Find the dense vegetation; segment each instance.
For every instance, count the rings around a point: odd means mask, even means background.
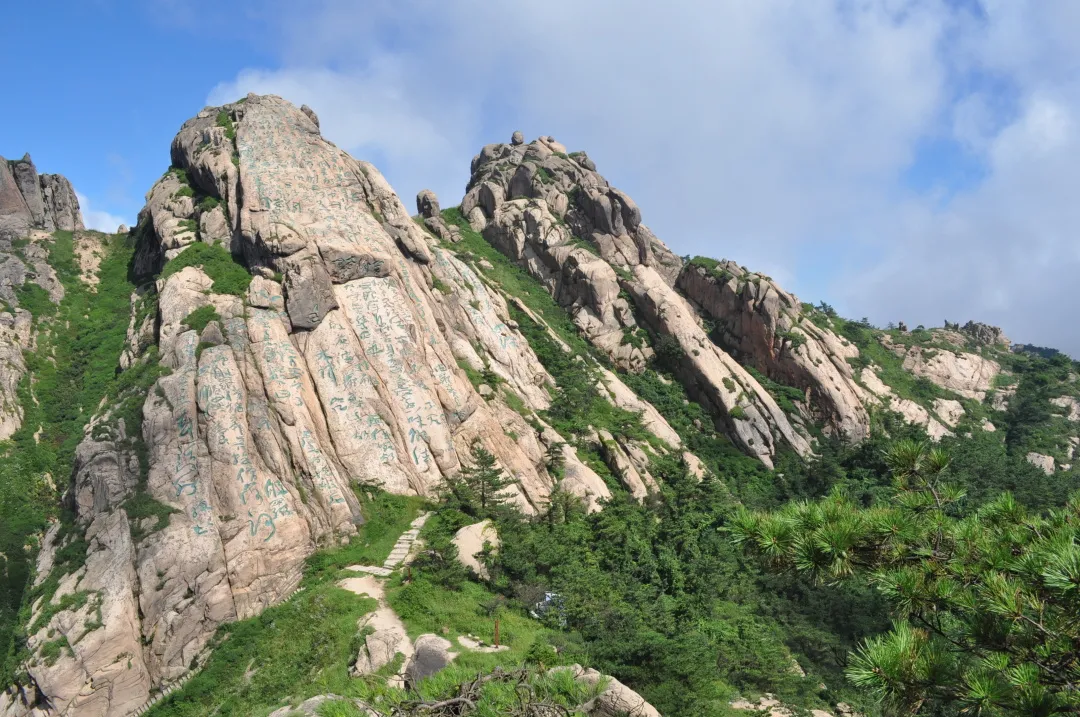
[[[200,242],[196,242],[191,244],[172,260],[167,263],[161,273],[160,278],[164,279],[189,266],[200,267],[213,282],[211,290],[215,293],[243,296],[252,281],[252,277],[243,264],[239,263],[227,249],[219,245],[213,245]]]
[[[864,576],[889,601],[898,620],[887,634],[866,640],[846,669],[851,681],[879,699],[888,710],[899,712],[960,712],[983,715],[1050,715],[1080,711],[1080,694],[1074,685],[1080,674],[1080,543],[1080,497],[1042,515],[1028,511],[1007,492],[975,510],[962,510],[963,489],[945,478],[949,457],[943,449],[930,449],[925,442],[901,441],[885,454],[898,491],[891,501],[863,509],[838,492],[821,501],[794,503],[775,513],[738,512],[732,521],[734,538],[774,567],[803,572],[818,580],[838,583]]]

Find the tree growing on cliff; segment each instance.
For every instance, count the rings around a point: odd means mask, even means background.
[[[838,493],[816,502],[797,502],[775,512],[738,511],[730,528],[735,541],[778,570],[791,569],[828,582],[867,578],[892,604],[895,620],[892,631],[866,641],[850,658],[847,675],[855,684],[872,691],[891,714],[917,714],[945,707],[974,715],[1047,715],[1076,712],[1080,703],[1080,496],[1062,508],[1032,515],[1007,493],[967,516],[961,510],[963,493],[942,480],[949,456],[923,442],[901,441],[890,447],[885,458],[898,490],[891,504],[862,508]]]
[[[471,465],[463,466],[458,476],[447,478],[447,502],[453,507],[468,515],[478,519],[492,518],[507,510],[509,497],[505,491],[513,483],[504,474],[493,454],[484,448],[478,439],[471,444]]]

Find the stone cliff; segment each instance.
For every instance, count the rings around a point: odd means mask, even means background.
[[[32,285],[46,292],[50,302],[57,303],[63,298],[64,290],[46,259],[47,253],[41,244],[49,239],[48,233],[58,230],[71,231],[84,229],[83,222],[73,187],[65,177],[55,174],[39,175],[28,153],[19,161],[9,161],[0,156],[0,440],[8,438],[19,428],[22,418],[16,391],[26,369],[22,353],[33,346],[32,314],[19,303],[28,301],[27,286]]]
[[[473,228],[483,233],[484,238],[542,282],[557,302],[569,310],[582,333],[617,366],[629,371],[641,371],[655,352],[654,339],[672,341],[679,356],[675,369],[692,397],[706,405],[740,448],[769,466],[780,444],[786,444],[803,456],[813,452],[805,431],[780,409],[773,397],[725,351],[705,335],[700,318],[675,287],[684,262],[648,229],[635,202],[597,173],[595,165],[584,152],[570,152],[549,136],[526,144],[517,132],[510,143],[488,145],[472,160],[472,176],[460,209]]]
[[[69,231],[84,228],[78,202],[73,187],[65,177],[57,174],[39,174],[28,153],[19,160],[6,160],[0,156],[0,237],[19,238],[27,235],[31,229],[40,229],[49,232],[59,229]]]
[[[823,422],[827,428],[852,441],[866,437],[869,432],[869,417],[848,359],[858,356],[857,348],[828,329],[815,324],[806,316],[798,299],[778,286],[769,277],[747,271],[731,261],[714,262],[700,259],[686,264],[679,276],[676,285],[714,324],[719,343],[739,359],[779,383],[800,388],[806,395],[807,417]]]
[[[252,615],[296,590],[305,558],[319,546],[348,541],[361,517],[352,486],[359,483],[407,494],[434,496],[479,441],[513,479],[512,498],[525,513],[534,512],[555,484],[544,462],[549,445],[575,456],[558,434],[538,433],[500,397],[483,398],[460,366],[481,368],[498,378],[501,392],[514,392],[526,412],[547,407],[550,378],[508,317],[505,299],[414,222],[375,167],[350,157],[321,138],[315,117],[276,97],[250,97],[229,106],[206,109],[182,127],[172,147],[173,168],[151,189],[137,229],[136,267],[147,275],[162,273],[144,299],[135,295],[125,361],[131,372],[148,365],[160,375],[145,394],[142,427],[117,422],[107,407],[96,417],[79,449],[69,498],[88,545],[85,564],[64,576],[47,602],[33,605],[27,672],[54,715],[124,715],[145,702],[151,691],[186,674],[220,624]],[[45,538],[38,560],[38,584],[49,576],[54,554],[71,544],[57,525]],[[131,496],[145,496],[173,513],[163,519],[129,517]],[[567,475],[579,477],[578,493],[591,500],[608,494],[603,482],[572,466]],[[43,649],[60,634],[72,648],[57,658],[45,658]],[[145,446],[145,476],[133,449],[130,432],[140,432]],[[135,315],[145,299],[157,304],[153,322]]]

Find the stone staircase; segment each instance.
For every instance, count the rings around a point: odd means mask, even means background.
[[[392,574],[394,570],[411,561],[414,548],[418,541],[419,532],[432,513],[428,512],[420,515],[410,524],[410,528],[398,538],[389,556],[384,562],[382,566],[354,565],[346,567],[349,571],[361,572],[375,575],[379,577],[387,577]]]

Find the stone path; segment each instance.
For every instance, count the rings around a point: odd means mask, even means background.
[[[443,662],[450,662],[458,654],[449,650],[451,643],[435,635],[421,635],[415,644],[409,640],[405,625],[386,600],[384,580],[401,566],[409,563],[415,555],[420,531],[431,514],[425,513],[416,518],[396,542],[392,551],[382,566],[355,565],[347,566],[347,570],[367,574],[357,577],[344,578],[338,582],[339,586],[356,594],[369,596],[378,602],[377,609],[360,620],[359,628],[372,627],[380,638],[377,642],[387,646],[389,656],[398,651],[405,656],[401,672],[388,679],[388,685],[402,689],[405,684],[405,674],[418,658],[418,646],[426,637],[445,644],[441,650]],[[507,645],[496,647],[484,644],[472,635],[457,637],[459,645],[469,651],[489,653],[509,650]],[[377,665],[370,665],[367,669],[377,670],[383,661]],[[362,649],[361,655],[371,646]]]
[[[373,575],[366,575],[362,577],[347,578],[339,582],[339,586],[358,595],[365,595],[376,600],[378,604],[377,609],[360,620],[358,627],[369,627],[386,635],[393,635],[394,651],[402,653],[405,659],[402,665],[402,671],[388,679],[388,684],[393,687],[404,688],[404,669],[412,658],[414,651],[412,642],[408,638],[406,627],[394,610],[387,604],[383,583]]]
[[[381,567],[377,566],[357,565],[347,566],[347,570],[372,574],[381,577],[388,577],[392,572],[403,564],[407,564],[411,559],[413,550],[416,544],[419,532],[432,513],[424,513],[419,516],[410,524],[410,528],[398,538],[389,556]]]

